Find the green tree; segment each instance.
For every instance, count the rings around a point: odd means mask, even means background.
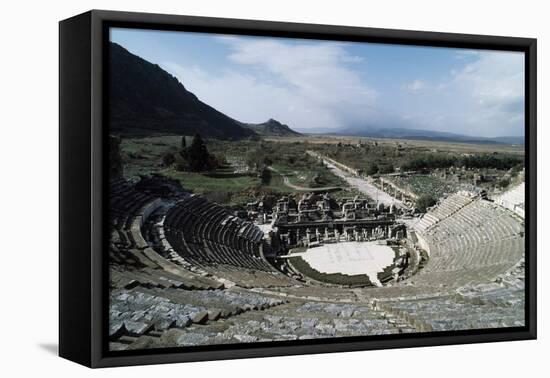
[[[498,186],[503,189],[508,187],[510,184],[510,180],[505,178],[503,178],[498,182]]]
[[[365,172],[366,172],[366,174],[370,176],[378,173],[379,169],[378,165],[374,163],[372,163],[368,165]]]
[[[523,168],[523,164],[517,164],[511,168],[511,173],[513,177],[515,177],[521,172]]]
[[[272,176],[271,171],[267,166],[263,166],[260,170],[259,173],[259,177],[261,181],[262,185],[269,185],[271,181]]]
[[[436,204],[436,200],[433,196],[428,194],[424,194],[417,199],[416,204],[417,210],[421,212],[426,212],[427,208],[428,208],[435,205]]]
[[[162,165],[168,167],[174,164],[176,160],[176,159],[173,153],[169,152],[166,152],[166,153],[162,155]]]
[[[389,164],[384,164],[379,166],[378,172],[382,174],[392,173],[394,172],[394,168],[392,164],[391,163]]]
[[[182,149],[180,153],[181,156],[186,163],[187,167],[190,171],[197,172],[214,169],[217,165],[217,161],[214,156],[210,155],[204,142],[199,134],[196,134],[193,139],[190,145],[185,147],[182,139]]]

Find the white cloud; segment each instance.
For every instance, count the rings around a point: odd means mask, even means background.
[[[468,64],[463,70],[455,75],[451,84],[453,90],[464,97],[464,102],[470,111],[466,121],[472,130],[483,128],[487,135],[517,135],[522,133],[524,118],[524,57],[522,53],[498,52],[483,52],[478,55],[479,59],[473,63]]]
[[[472,135],[485,136],[522,135],[524,122],[524,55],[520,53],[489,51],[469,51],[460,53],[459,57],[468,57],[469,63],[460,68],[451,70],[448,79],[429,87],[435,90],[424,90],[428,87],[425,83],[415,80],[404,87],[409,93],[414,94],[416,98],[409,98],[409,102],[418,101],[416,108],[408,109],[407,120],[414,121],[414,127],[432,129]],[[424,89],[420,95],[420,89]]]
[[[413,81],[413,82],[405,84],[403,87],[404,90],[414,93],[424,89],[428,86],[426,84],[423,80],[417,79]]]
[[[223,112],[239,120],[246,122],[262,122],[272,117],[299,129],[340,128],[365,119],[372,110],[377,95],[375,90],[366,85],[360,76],[348,66],[363,62],[363,58],[347,54],[343,44],[327,42],[321,43],[285,43],[271,39],[249,39],[225,37],[220,39],[230,47],[231,52],[228,58],[233,64],[220,74],[212,75],[195,66],[187,67],[172,62],[164,63],[163,67],[178,77],[183,84],[205,102]]]
[[[524,69],[523,54],[491,51],[473,51],[457,52],[457,63],[449,68],[447,78],[438,80],[427,73],[427,77],[410,77],[411,81],[391,87],[392,78],[377,92],[365,79],[381,73],[372,71],[367,58],[349,54],[345,43],[300,41],[291,43],[276,39],[222,37],[217,40],[230,48],[226,58],[217,65],[224,68],[214,73],[202,67],[167,62],[162,65],[203,101],[237,120],[254,123],[274,118],[300,130],[358,127],[368,125],[378,127],[405,127],[438,130],[480,136],[519,135],[523,134]]]
[[[299,125],[319,125],[334,125],[337,121],[329,111],[308,101],[288,88],[272,84],[267,81],[259,80],[255,75],[245,74],[234,71],[226,71],[220,75],[211,75],[197,67],[187,67],[171,63],[162,66],[174,74],[192,92],[201,100],[226,114],[242,122],[257,123],[265,121],[271,117],[295,127]]]
[[[512,102],[522,101],[524,96],[524,59],[523,54],[519,53],[486,52],[479,55],[479,59],[475,62],[467,65],[463,70],[455,75],[454,82],[460,88],[469,90],[472,97],[481,105],[505,105]]]

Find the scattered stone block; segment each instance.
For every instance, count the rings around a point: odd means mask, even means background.
[[[127,331],[124,322],[113,322],[110,324],[109,331],[109,338],[113,340],[117,339],[124,335]]]
[[[258,340],[258,337],[253,336],[245,334],[239,335],[241,334],[239,334],[233,335],[233,339],[234,338],[240,342],[247,343],[254,342]]]
[[[184,328],[187,327],[192,324],[192,321],[188,315],[181,315],[176,318],[176,327],[180,328]]]
[[[119,351],[128,349],[128,344],[121,343],[117,342],[109,342],[109,350],[114,351]]]
[[[127,330],[130,335],[141,335],[147,332],[153,328],[153,325],[148,323],[132,321],[125,321],[124,324]]]
[[[164,319],[157,321],[154,325],[154,329],[158,331],[163,331],[176,326],[176,320],[173,320]]]
[[[186,346],[192,346],[208,344],[209,340],[208,336],[202,334],[196,333],[184,332],[177,338],[176,343],[177,345]]]
[[[222,313],[220,309],[212,309],[208,311],[208,320],[212,320],[213,321],[217,320],[221,317],[221,313]]]
[[[140,350],[144,349],[153,348],[158,344],[159,339],[154,337],[148,336],[141,336],[133,343],[128,346],[129,351],[130,350]]]
[[[203,324],[207,322],[208,320],[208,312],[206,311],[202,311],[195,313],[190,316],[192,322],[198,324]]]

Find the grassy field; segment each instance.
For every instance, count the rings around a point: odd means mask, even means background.
[[[398,177],[398,176],[384,179],[392,182],[399,187],[409,191],[419,196],[426,194],[428,194],[436,198],[440,198],[443,194],[456,192],[460,187],[454,183],[450,183],[437,177],[429,176],[419,176]]]
[[[300,144],[305,149],[311,150],[334,159],[339,162],[359,170],[364,174],[371,176],[382,175],[390,173],[415,171],[427,173],[436,168],[458,168],[465,167],[472,170],[481,169],[499,169],[498,175],[502,176],[511,168],[522,170],[524,162],[524,146],[497,144],[474,144],[411,140],[379,139],[351,137],[309,135],[305,136],[286,138],[268,138],[270,142],[285,144]]]
[[[258,178],[251,176],[223,177],[214,177],[199,173],[191,172],[180,172],[173,169],[165,169],[158,172],[169,177],[179,180],[185,188],[198,193],[202,193],[223,190],[233,192],[241,191],[246,189],[258,187],[260,183]]]
[[[284,175],[291,184],[306,188],[341,186],[346,188],[347,184],[305,153],[303,145],[294,143],[280,143],[250,140],[232,141],[206,140],[206,144],[210,154],[215,155],[221,165],[213,171],[200,173],[175,170],[175,166],[163,166],[162,156],[167,153],[177,154],[181,144],[181,136],[156,136],[143,138],[123,138],[121,144],[121,153],[124,166],[124,175],[128,178],[136,178],[142,175],[157,173],[176,179],[188,190],[213,197],[217,202],[229,204],[242,204],[256,199],[263,194],[287,194],[306,191],[289,187],[285,182]],[[250,166],[252,161],[259,158],[266,159],[273,168],[271,182],[267,185],[262,185],[255,168]]]
[[[230,204],[241,204],[252,200],[263,194],[279,194],[302,193],[313,188],[342,187],[342,191],[333,192],[334,197],[351,197],[362,194],[349,187],[347,183],[305,152],[312,149],[367,173],[373,164],[379,168],[378,174],[388,173],[418,157],[468,157],[480,154],[501,157],[517,156],[521,158],[524,152],[523,147],[508,145],[483,145],[410,140],[372,139],[367,138],[324,136],[313,135],[287,138],[269,138],[261,140],[250,139],[238,141],[205,140],[209,152],[220,162],[219,168],[213,171],[200,173],[179,171],[173,166],[163,166],[162,161],[163,155],[167,153],[178,154],[181,144],[181,136],[156,136],[140,138],[123,138],[121,144],[121,151],[125,177],[130,178],[153,173],[160,173],[180,181],[183,187],[197,193],[213,195],[218,202]],[[418,177],[398,184],[416,193],[434,192],[437,196],[442,192],[449,192],[448,184],[439,179]],[[273,168],[271,181],[266,185],[262,185],[257,173],[259,165],[266,165]]]
[[[376,142],[380,147],[394,147],[399,144],[404,148],[413,149],[417,151],[431,151],[435,152],[440,151],[445,151],[457,153],[480,153],[489,152],[508,153],[520,155],[524,155],[525,151],[525,146],[504,144],[481,144],[420,140],[357,137],[321,135],[312,134],[293,137],[269,137],[264,139],[267,141],[286,143],[302,143],[312,147],[321,144],[328,144],[333,145],[338,143],[355,145],[359,143],[372,143]]]

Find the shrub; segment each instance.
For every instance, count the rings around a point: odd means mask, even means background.
[[[365,173],[370,176],[373,175],[377,174],[379,170],[379,168],[377,164],[369,164],[366,169]]]
[[[428,208],[435,205],[436,203],[436,199],[432,196],[428,194],[424,194],[417,199],[416,204],[417,209],[421,212],[426,212],[427,208]]]
[[[523,168],[523,164],[518,164],[513,167],[512,166],[511,172],[513,177],[516,177]]]
[[[381,174],[393,173],[394,172],[394,168],[392,164],[383,164],[385,165],[380,165],[378,171]]]
[[[503,178],[498,182],[498,186],[503,189],[508,187],[510,184],[510,180],[505,178]]]
[[[168,152],[162,155],[162,165],[168,167],[175,163],[176,159],[173,153],[169,152]]]

